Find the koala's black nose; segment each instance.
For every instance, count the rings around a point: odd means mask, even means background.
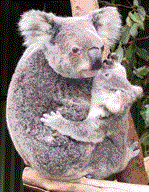
[[[100,48],[94,47],[88,50],[89,61],[90,59],[91,70],[97,70],[101,68],[102,66],[102,58],[101,53],[99,49]]]

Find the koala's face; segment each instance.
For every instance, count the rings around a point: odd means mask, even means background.
[[[25,44],[28,45],[35,43],[39,46],[43,47],[45,54],[50,66],[58,73],[65,77],[74,78],[92,77],[96,75],[97,71],[101,68],[102,64],[102,59],[104,50],[104,46],[108,46],[112,45],[119,35],[119,31],[121,26],[121,22],[119,14],[115,8],[111,7],[107,7],[91,12],[85,17],[58,17],[49,12],[49,14],[44,12],[32,10],[24,14],[19,24],[22,33],[25,37]]]

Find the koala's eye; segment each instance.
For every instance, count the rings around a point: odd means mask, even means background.
[[[80,54],[81,51],[80,50],[78,47],[72,47],[72,52],[75,54]]]
[[[109,75],[109,73],[105,73],[105,76],[108,77]]]
[[[107,73],[104,74],[104,75],[108,80],[111,76],[111,74],[107,72]]]
[[[104,46],[102,46],[101,49],[102,53],[104,50]]]

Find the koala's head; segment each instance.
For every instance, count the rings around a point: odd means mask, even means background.
[[[120,16],[116,8],[112,7],[107,7],[101,9],[90,12],[89,14],[83,17],[58,17],[51,13],[47,13],[39,11],[32,10],[23,14],[21,19],[19,23],[19,28],[25,38],[25,45],[29,46],[35,43],[39,46],[44,48],[46,58],[48,61],[50,66],[58,73],[65,77],[73,78],[90,77],[95,76],[95,75],[102,64],[102,59],[104,50],[104,46],[110,47],[115,41],[119,37],[119,33],[121,25],[121,21]]]

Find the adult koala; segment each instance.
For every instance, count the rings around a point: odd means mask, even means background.
[[[112,45],[119,35],[119,31],[121,26],[121,22],[119,14],[115,8],[111,7],[107,7],[91,12],[86,17],[58,17],[52,14],[34,10],[24,13],[19,24],[22,34],[25,38],[25,43],[28,47],[19,62],[17,66],[8,90],[7,107],[7,122],[9,131],[14,144],[17,150],[26,164],[41,173],[47,178],[57,180],[68,180],[75,179],[90,174],[96,179],[100,179],[106,177],[115,172],[120,171],[124,160],[124,142],[126,135],[125,130],[120,134],[119,129],[113,138],[105,137],[103,141],[95,144],[91,142],[86,142],[78,141],[68,136],[63,135],[47,126],[41,120],[42,114],[59,111],[64,118],[74,121],[82,121],[87,117],[90,107],[92,82],[93,78],[101,67],[104,45],[108,46]]]

